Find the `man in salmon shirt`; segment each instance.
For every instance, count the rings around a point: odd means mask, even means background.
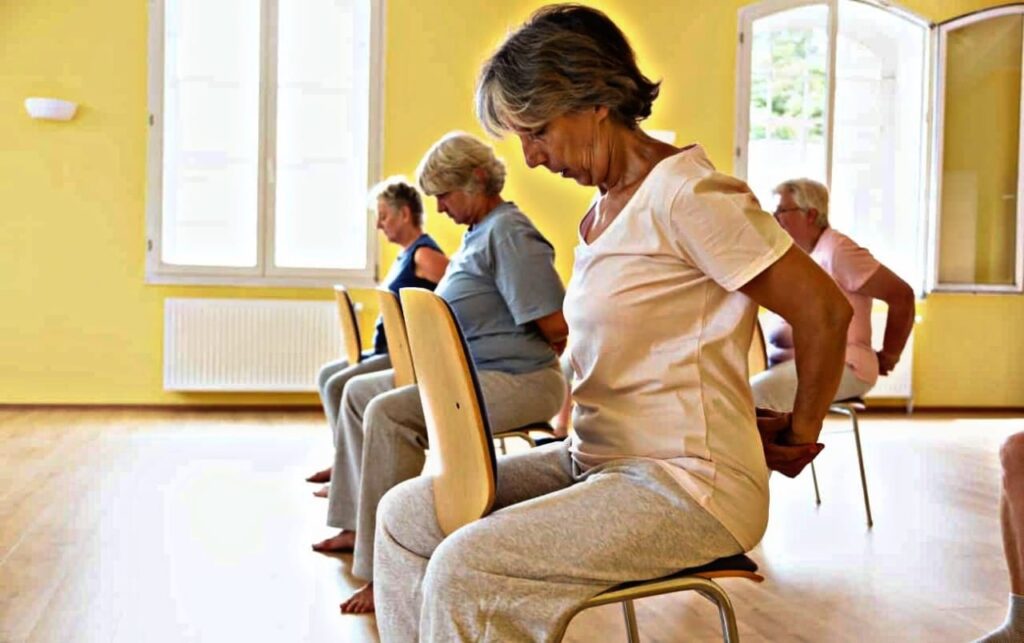
[[[780,184],[773,192],[780,197],[774,215],[778,222],[801,248],[837,283],[853,307],[854,313],[848,330],[844,372],[835,399],[840,400],[863,396],[873,387],[879,375],[887,375],[897,365],[913,326],[915,311],[915,294],[908,284],[872,256],[870,252],[845,235],[831,228],[828,221],[828,191],[824,185],[809,179],[794,179]],[[791,327],[776,315],[772,315],[766,329],[769,369],[751,379],[755,402],[758,407],[787,412],[792,410],[797,384],[795,345]],[[883,348],[876,352],[871,345],[871,311],[874,298],[886,302],[888,309]]]

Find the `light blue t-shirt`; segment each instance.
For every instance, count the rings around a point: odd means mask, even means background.
[[[449,303],[462,330],[477,369],[519,374],[533,372],[555,363],[557,356],[532,322],[562,309],[564,287],[554,268],[554,248],[512,202],[505,202],[494,209],[465,233],[460,247],[451,258],[446,272],[435,292]]]

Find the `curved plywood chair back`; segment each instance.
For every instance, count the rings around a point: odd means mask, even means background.
[[[361,349],[361,340],[353,302],[346,288],[340,285],[335,285],[334,288],[338,309],[340,324],[345,355],[350,366],[360,362],[362,358]]]
[[[488,513],[494,503],[496,460],[478,381],[466,344],[453,314],[444,299],[425,289],[407,288],[401,290],[401,299],[413,362],[423,405],[434,472],[433,489],[438,524],[446,535]]]
[[[412,356],[409,347],[406,326],[397,295],[387,288],[379,288],[377,292],[389,353],[394,374],[394,383],[396,388],[417,383],[413,367]]]

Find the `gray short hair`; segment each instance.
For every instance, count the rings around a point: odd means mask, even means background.
[[[828,189],[821,183],[808,178],[800,178],[785,181],[776,186],[773,192],[780,195],[785,194],[790,194],[797,206],[803,210],[815,209],[818,213],[814,224],[823,229],[829,226],[828,216],[829,194]]]
[[[614,120],[632,129],[642,120],[651,114],[653,102],[658,96],[660,83],[649,80],[638,68],[633,50],[624,34],[607,15],[595,9],[575,4],[561,4],[544,7],[535,12],[526,23],[508,37],[482,68],[476,92],[476,109],[478,118],[488,133],[498,136],[507,131],[535,131],[557,116],[598,106],[606,106]]]
[[[430,148],[421,161],[417,170],[418,181],[420,186],[427,195],[434,196],[456,190],[460,190],[472,193],[481,192],[487,195],[496,195],[500,193],[505,184],[506,168],[502,161],[495,156],[492,148],[473,136],[463,132],[451,132],[445,135]],[[479,169],[485,175],[481,178],[474,172]]]
[[[423,221],[423,208],[422,201],[419,191],[404,176],[392,176],[381,181],[371,188],[370,195],[374,202],[382,200],[395,210],[400,210],[402,206],[407,206],[410,211],[413,224],[418,227],[422,227]]]

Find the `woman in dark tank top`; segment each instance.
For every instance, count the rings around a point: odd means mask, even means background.
[[[423,207],[419,190],[401,177],[392,177],[379,183],[370,193],[376,197],[378,215],[376,226],[390,242],[402,248],[385,277],[384,285],[397,294],[400,288],[417,287],[434,290],[447,268],[448,260],[434,240],[423,231]],[[358,364],[350,364],[343,359],[330,362],[321,367],[317,380],[319,393],[328,423],[335,437],[339,409],[345,384],[356,375],[385,370],[391,367],[382,319],[377,319],[373,352],[364,353],[363,358]],[[307,481],[319,483],[329,482],[332,469],[327,468],[310,476]],[[325,495],[327,489],[320,489],[315,495]]]

